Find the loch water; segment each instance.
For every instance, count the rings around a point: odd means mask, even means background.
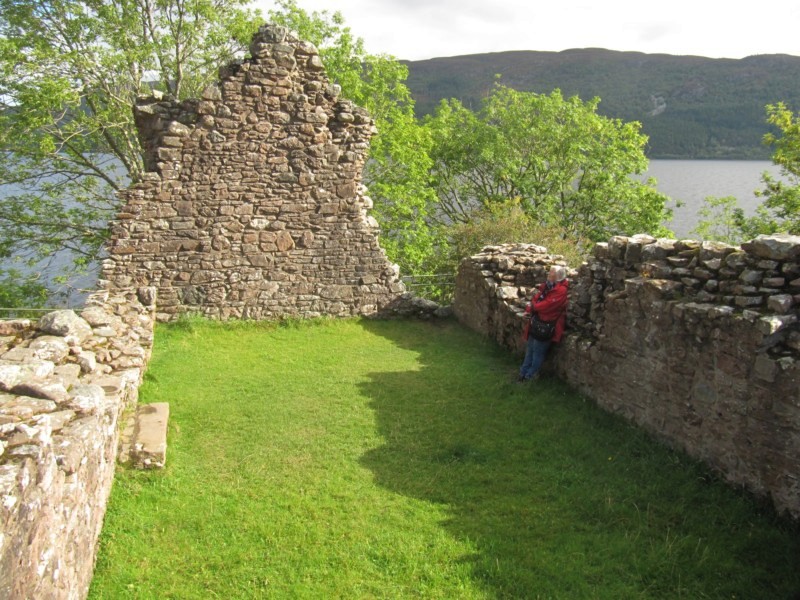
[[[765,171],[776,177],[779,175],[779,169],[770,161],[720,160],[651,160],[646,176],[657,179],[657,189],[668,196],[674,201],[668,205],[673,209],[673,219],[666,225],[674,231],[677,238],[681,239],[697,237],[692,232],[699,220],[698,212],[703,206],[705,198],[710,196],[719,197],[734,196],[747,215],[752,215],[762,199],[756,196],[755,191],[764,188],[760,178]],[[675,202],[681,202],[681,206],[675,206]]]

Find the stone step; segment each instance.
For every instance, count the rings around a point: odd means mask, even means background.
[[[137,404],[136,410],[129,416],[124,430],[121,437],[118,461],[138,469],[164,468],[166,459],[167,437],[167,426],[169,415],[169,407],[168,403]]]

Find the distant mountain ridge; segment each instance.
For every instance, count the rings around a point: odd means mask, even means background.
[[[442,98],[457,98],[466,106],[476,111],[500,74],[501,83],[518,90],[548,93],[557,88],[567,97],[577,95],[585,101],[596,96],[602,99],[597,111],[606,116],[642,123],[642,131],[649,136],[648,154],[649,158],[695,158],[768,159],[772,152],[760,142],[768,129],[765,118],[765,105],[783,101],[796,112],[800,110],[800,57],[787,55],[758,55],[740,59],[719,59],[586,48],[558,52],[516,51],[459,56],[418,61],[403,61],[409,68],[408,85],[415,100],[418,115],[430,114]]]

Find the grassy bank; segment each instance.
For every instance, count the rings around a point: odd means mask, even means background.
[[[141,402],[167,401],[171,410],[167,468],[160,472],[119,471],[115,480],[90,599],[149,598],[783,598],[800,590],[800,541],[798,533],[751,499],[726,487],[694,463],[648,440],[641,432],[604,413],[556,381],[544,379],[529,387],[514,384],[517,359],[454,323],[351,321],[284,324],[221,324],[194,322],[159,327],[154,357],[141,392]]]

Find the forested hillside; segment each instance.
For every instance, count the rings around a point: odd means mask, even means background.
[[[768,159],[771,153],[761,142],[768,129],[765,117],[765,105],[783,101],[796,111],[800,109],[800,57],[785,55],[761,55],[738,59],[713,59],[701,57],[612,51],[601,49],[574,49],[560,52],[519,51],[462,56],[405,62],[409,68],[408,84],[416,101],[418,116],[432,112],[442,98],[458,98],[465,106],[476,109],[497,80],[517,90],[547,93],[558,87],[567,96],[578,95],[584,100],[600,96],[599,114],[629,121],[639,121],[650,140],[647,154],[651,158],[749,158]]]

